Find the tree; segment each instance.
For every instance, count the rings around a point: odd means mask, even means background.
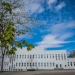
[[[25,34],[26,31],[27,33],[27,28],[22,30],[23,29],[19,29],[17,30],[15,26],[15,22],[17,24],[12,18],[13,18],[12,11],[12,9],[10,3],[4,2],[0,2],[1,9],[0,10],[0,44],[2,56],[1,55],[2,58],[1,71],[3,71],[3,67],[4,55],[11,55],[16,53],[14,52],[18,49],[15,47],[17,47],[21,48],[25,46],[26,48],[27,46],[27,50],[30,50],[35,47],[31,44],[30,44],[25,40],[23,40],[19,42],[20,41],[16,41],[14,40],[16,36],[16,35]]]
[[[68,58],[75,58],[75,50],[72,50],[68,56]]]

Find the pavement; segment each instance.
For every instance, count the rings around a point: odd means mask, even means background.
[[[6,72],[0,73],[0,75],[75,75],[75,70],[40,70],[42,71],[39,70],[37,71],[33,71],[21,72]]]

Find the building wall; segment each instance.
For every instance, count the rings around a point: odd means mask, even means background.
[[[10,71],[8,70],[13,71],[15,69],[21,69],[19,70],[23,69],[32,68],[30,67],[37,69],[53,69],[57,68],[70,69],[75,69],[75,65],[73,65],[74,61],[75,63],[75,58],[67,58],[67,55],[66,50],[54,50],[50,51],[52,50],[47,51],[43,48],[41,46],[38,50],[38,48],[35,48],[31,51],[27,51],[26,48],[23,48],[22,50],[18,48],[16,52],[16,55],[12,56],[7,57],[9,56],[5,56],[4,63],[4,71]],[[71,61],[72,62],[72,66],[69,66],[68,67],[68,63],[69,61],[69,65],[71,65]],[[27,63],[29,63],[28,67],[27,64]],[[30,57],[31,55],[31,59]],[[30,66],[31,65],[33,66]]]

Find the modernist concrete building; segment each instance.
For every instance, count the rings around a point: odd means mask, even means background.
[[[4,65],[3,70],[6,71],[12,71],[17,70],[15,71],[21,70],[19,71],[24,70],[28,68],[43,69],[75,69],[75,58],[67,58],[67,54],[66,50],[48,50],[48,51],[41,47],[39,48],[37,47],[33,49],[34,50],[28,51],[25,49],[27,48],[23,48],[22,50],[18,48],[15,55],[9,56],[5,55],[4,64],[3,62]],[[0,59],[0,68],[1,66],[1,57]],[[1,51],[0,54],[1,56]]]

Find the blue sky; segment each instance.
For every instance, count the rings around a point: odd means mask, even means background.
[[[40,47],[40,46],[45,48],[47,50],[59,50],[66,49],[68,52],[74,49],[75,49],[75,0],[31,0],[29,4],[28,0],[27,1],[26,11],[30,14],[30,15],[32,19],[35,19],[40,21],[42,23],[37,24],[41,27],[31,27],[33,32],[35,33],[33,34],[31,34],[21,35],[16,38],[19,40],[26,39],[28,42],[33,44],[34,45],[36,46],[34,47]]]

